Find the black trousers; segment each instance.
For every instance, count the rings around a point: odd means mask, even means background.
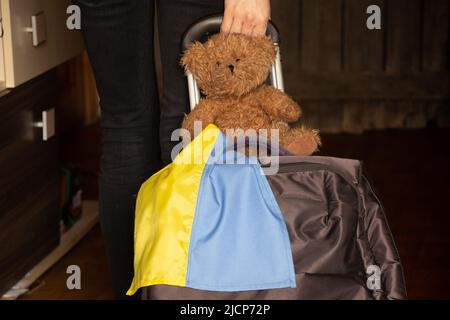
[[[133,267],[134,202],[141,183],[158,170],[162,165],[171,162],[170,155],[173,144],[170,140],[172,131],[180,126],[184,113],[189,111],[187,88],[183,71],[179,65],[181,36],[189,25],[199,18],[209,14],[223,13],[223,0],[73,0],[81,9],[82,31],[95,76],[100,99],[101,111],[101,124],[103,135],[99,198],[101,223],[116,297],[126,299],[125,294],[132,281]],[[163,73],[163,100],[159,105],[155,72],[153,35],[155,8],[157,12],[158,27]]]

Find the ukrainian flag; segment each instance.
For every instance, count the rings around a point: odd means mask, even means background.
[[[135,235],[134,279],[127,294],[132,295],[141,287],[162,284],[216,291],[237,291],[269,289],[290,287],[295,288],[296,283],[290,243],[285,222],[274,196],[258,162],[247,157],[243,154],[227,148],[227,142],[223,134],[215,125],[210,125],[182,150],[173,163],[167,166],[144,182],[139,191],[136,204]],[[245,161],[235,161],[242,164],[222,164],[223,156]]]

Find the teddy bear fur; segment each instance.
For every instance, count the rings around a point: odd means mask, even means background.
[[[267,129],[269,139],[271,129],[279,129],[279,144],[292,153],[298,155],[309,155],[316,151],[320,143],[318,131],[292,124],[298,121],[301,115],[301,110],[298,104],[284,93],[273,87],[264,84],[276,57],[276,49],[270,38],[264,36],[260,37],[253,37],[241,34],[215,34],[205,43],[195,42],[186,50],[181,60],[186,72],[192,73],[195,77],[198,86],[204,96],[192,112],[185,117],[182,127],[194,134],[194,121],[201,121],[203,129],[210,124],[215,124],[224,132],[228,129],[256,130]]]

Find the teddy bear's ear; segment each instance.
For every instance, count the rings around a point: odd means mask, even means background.
[[[262,36],[264,37],[258,37],[254,39],[257,43],[257,47],[260,48],[262,53],[260,58],[265,60],[266,63],[270,65],[274,63],[276,56],[276,51],[275,46],[272,41],[270,37],[266,36]]]
[[[196,70],[197,70],[201,62],[204,61],[205,57],[204,56],[206,52],[206,50],[204,46],[201,42],[196,41],[185,51],[181,59],[181,64],[184,68],[186,72],[190,72],[194,74],[196,74]]]

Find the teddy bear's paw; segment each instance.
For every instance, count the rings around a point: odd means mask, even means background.
[[[312,154],[317,151],[319,146],[321,145],[321,141],[317,130],[311,130],[302,128],[298,130],[293,129],[298,132],[291,137],[289,143],[285,147],[290,153],[301,156],[307,156]]]

